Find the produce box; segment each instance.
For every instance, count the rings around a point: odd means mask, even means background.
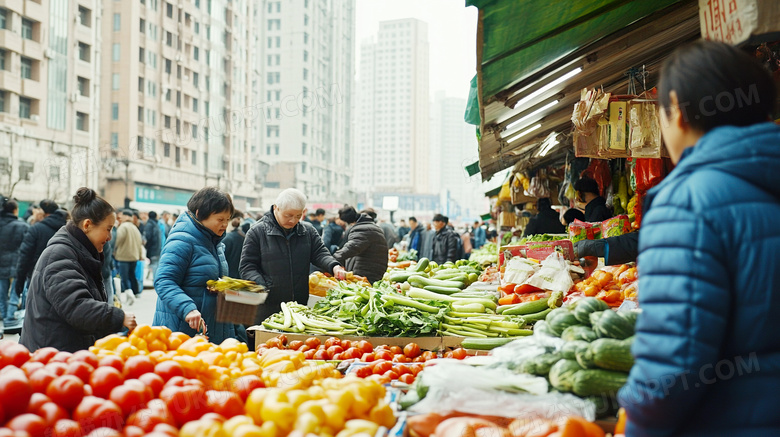
[[[445,347],[458,347],[462,341],[462,337],[372,337],[341,335],[337,337],[343,340],[358,341],[364,340],[370,342],[374,346],[384,344],[390,346],[397,346],[402,347],[411,342],[418,344],[421,349],[433,351],[445,349]],[[261,344],[272,338],[276,337],[281,334],[285,334],[289,341],[304,341],[308,338],[315,337],[324,343],[331,335],[314,335],[285,333],[274,331],[270,331],[259,325],[248,327],[248,331],[253,331],[255,336],[255,341],[256,349]],[[445,338],[447,341],[445,345]]]

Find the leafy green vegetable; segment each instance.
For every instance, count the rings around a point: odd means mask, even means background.
[[[530,235],[520,240],[520,245],[525,244],[529,242],[538,242],[557,241],[562,240],[568,238],[567,236],[558,236],[547,234],[536,234],[534,235]]]

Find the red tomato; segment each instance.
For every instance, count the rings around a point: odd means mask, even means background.
[[[317,351],[318,350],[313,349],[309,349],[311,350],[308,350],[304,353],[305,359],[311,360],[312,358],[313,360]]]
[[[19,415],[25,411],[29,403],[33,392],[28,379],[23,371],[13,366],[6,366],[0,374],[0,408],[5,414],[6,419]]]
[[[124,369],[123,373],[126,379],[136,379],[145,373],[154,372],[155,366],[148,356],[140,355],[129,357],[124,365]]]
[[[118,431],[114,429],[106,427],[96,428],[85,437],[123,437],[123,435]]]
[[[335,337],[331,337],[326,340],[325,345],[326,348],[330,348],[332,346],[336,346],[336,345],[340,346],[341,344],[341,340]]]
[[[137,380],[127,380],[125,383],[112,389],[110,394],[109,399],[119,406],[124,417],[127,417],[134,412],[142,408],[147,402],[151,400],[150,389],[141,382]]]
[[[45,393],[48,386],[57,376],[49,370],[42,368],[33,373],[29,378],[31,387],[34,393]]]
[[[288,343],[288,339],[286,335],[284,334],[282,334],[276,337],[280,340],[280,341],[282,344],[282,346],[286,346]]]
[[[60,420],[65,419],[69,419],[70,417],[69,413],[63,408],[53,402],[45,403],[35,410],[28,410],[32,413],[36,414],[45,420],[48,426],[53,426]]]
[[[148,433],[136,426],[125,426],[122,431],[125,437],[142,437],[151,433]]]
[[[165,383],[162,377],[154,373],[146,373],[138,379],[153,391],[153,396],[158,396],[162,390]]]
[[[400,376],[399,379],[402,383],[410,384],[414,383],[415,379],[415,376],[411,374],[407,373]]]
[[[20,344],[12,342],[7,342],[0,350],[0,362],[4,365],[10,365],[18,367],[22,367],[31,357],[29,350],[24,346]]]
[[[45,437],[48,426],[44,419],[34,414],[27,413],[17,416],[10,420],[5,426],[10,429],[16,431],[25,431],[32,437]]]
[[[90,376],[89,383],[93,390],[94,395],[101,398],[108,399],[112,389],[117,386],[121,385],[124,381],[124,378],[120,371],[111,366],[100,366]]]
[[[301,347],[305,345],[304,344],[302,341],[297,340],[289,343],[288,348],[289,349],[296,350],[300,350]]]
[[[45,368],[49,370],[56,375],[59,376],[65,375],[67,371],[67,364],[62,362],[55,362],[53,361],[46,364]]]
[[[412,362],[412,359],[402,354],[398,354],[393,357],[392,361],[394,362],[403,363],[408,363]]]
[[[391,346],[390,349],[390,351],[393,355],[402,354],[403,352],[402,348],[398,346]]]
[[[355,348],[353,347],[344,350],[343,357],[344,355],[345,359],[360,358],[363,354]]]
[[[55,424],[53,430],[52,437],[83,437],[83,433],[80,426],[76,421],[68,419],[62,419]]]
[[[424,351],[421,356],[426,360],[424,361],[432,360],[438,358],[437,354],[435,352],[429,351]]]
[[[99,367],[108,366],[113,367],[121,373],[124,369],[124,363],[122,359],[116,356],[109,355],[104,357],[99,360]]]
[[[67,363],[68,359],[73,355],[71,352],[63,351],[59,351],[48,361],[51,362],[58,362]]]
[[[179,433],[179,429],[174,426],[166,424],[159,424],[155,426],[153,433],[149,434],[149,436],[156,437],[178,437]]]
[[[314,337],[310,337],[305,340],[305,345],[309,346],[312,349],[316,349],[319,345],[320,347],[321,342],[318,338]]]
[[[376,360],[385,360],[389,361],[393,359],[393,354],[388,350],[378,350],[375,352],[375,356]]]
[[[40,362],[46,365],[59,351],[52,347],[45,347],[40,349],[39,349],[32,354],[31,359],[33,361]]]
[[[359,341],[356,346],[356,347],[364,353],[373,353],[374,349],[370,342],[366,341]]]
[[[137,427],[144,433],[152,432],[156,425],[161,424],[176,425],[172,415],[162,402],[162,408],[157,407],[153,409],[143,409],[131,415],[126,422],[127,425]]]
[[[27,408],[27,412],[33,412],[45,403],[52,402],[49,397],[42,393],[33,393],[29,401]]]
[[[102,427],[106,427],[114,429],[121,429],[123,424],[122,410],[117,404],[109,400],[102,399],[94,396],[86,396],[79,404],[73,412],[73,419],[77,421],[82,428],[86,430]]]
[[[84,397],[84,384],[82,380],[73,375],[64,375],[57,378],[50,383],[46,391],[46,395],[53,401],[67,410],[70,411],[77,407]]]
[[[425,359],[422,355],[417,357],[412,360],[415,363],[424,363],[425,361]]]
[[[88,384],[90,380],[90,374],[94,371],[94,367],[87,363],[83,361],[71,361],[67,366],[66,374],[74,375],[78,377],[86,384]]]
[[[81,350],[76,352],[69,358],[69,362],[76,361],[81,361],[85,362],[90,365],[94,368],[98,367],[99,363],[98,357],[93,353],[87,350]]]
[[[315,360],[327,360],[331,359],[326,350],[318,350],[314,353],[313,358]]]
[[[373,366],[373,371],[372,369],[373,374],[383,375],[387,372],[392,369],[392,362],[383,361],[381,362],[376,362]]]
[[[154,373],[162,377],[165,382],[169,381],[172,377],[177,376],[183,376],[184,372],[183,367],[176,361],[169,360],[157,363],[154,367]]]
[[[307,351],[310,350],[309,346],[306,346],[304,343],[298,350],[299,352],[303,352],[302,353]]]
[[[338,353],[334,355],[333,355],[331,359],[334,360],[342,361],[342,360],[346,359],[343,353]]]
[[[171,412],[177,424],[181,426],[186,423],[200,418],[209,411],[207,403],[206,391],[203,387],[189,386],[180,387],[173,386],[164,388],[159,397],[164,401],[166,405]]]
[[[467,351],[463,348],[458,348],[452,351],[452,358],[460,360],[465,359],[468,355]]]
[[[266,387],[263,382],[257,375],[246,375],[236,379],[231,382],[231,391],[237,393],[244,403],[251,392],[258,388]]]
[[[374,348],[375,353],[376,352],[384,350],[390,351],[390,347],[386,345],[379,345]]]
[[[371,352],[366,352],[365,354],[364,352],[361,358],[361,361],[366,362],[373,362],[375,359],[375,357],[373,353]]]
[[[339,345],[335,345],[328,347],[327,350],[329,356],[334,356],[343,352],[345,350]]]
[[[44,364],[40,362],[34,361],[29,361],[27,362],[21,366],[21,368],[28,376],[29,377],[30,376],[38,370],[44,368]]]
[[[226,419],[229,419],[235,416],[244,414],[244,404],[241,399],[236,393],[225,391],[208,390],[206,393],[208,408],[215,413],[219,414]]]
[[[342,340],[340,346],[345,350],[350,349],[348,348],[352,347],[352,342],[349,340]]]
[[[383,376],[390,379],[390,380],[394,380],[398,379],[398,373],[392,369],[390,370],[389,370],[382,375]]]
[[[84,387],[84,396],[92,396],[94,395],[92,387],[88,384],[87,383]]]
[[[363,366],[359,368],[358,368],[355,375],[361,378],[365,378],[373,374],[370,366]]]
[[[272,338],[266,341],[265,345],[269,348],[273,349],[274,348],[281,349],[285,349],[285,347],[281,340],[277,337],[278,338]]]
[[[422,354],[419,346],[415,343],[409,343],[404,347],[403,352],[404,355],[412,359]]]

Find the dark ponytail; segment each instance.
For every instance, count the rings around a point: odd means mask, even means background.
[[[75,205],[70,213],[73,221],[79,226],[84,220],[89,219],[96,224],[102,222],[106,217],[115,212],[114,208],[105,200],[97,195],[95,191],[87,187],[83,187],[78,189],[76,194],[73,198]]]
[[[1,195],[0,196],[0,212],[7,213],[14,213],[18,207],[18,203],[14,200]]]

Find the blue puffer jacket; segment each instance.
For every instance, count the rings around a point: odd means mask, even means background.
[[[621,403],[626,409],[629,420],[626,436],[757,436],[780,435],[780,416],[776,414],[780,376],[780,271],[777,267],[780,256],[780,176],[780,126],[767,123],[744,128],[722,127],[709,132],[692,148],[687,149],[676,169],[658,186],[650,191],[646,200],[648,206],[640,234],[640,314],[633,350],[636,360],[627,384],[619,393]]]
[[[216,295],[207,291],[206,284],[208,280],[217,279],[227,274],[228,268],[224,253],[224,245],[221,241],[223,237],[219,237],[196,221],[188,212],[180,216],[172,228],[162,252],[154,284],[158,297],[153,324],[166,326],[172,330],[192,335],[196,334],[185,321],[186,315],[193,310],[199,310],[207,326],[209,340],[214,343],[219,343],[228,338],[242,338],[235,325],[216,322]]]

